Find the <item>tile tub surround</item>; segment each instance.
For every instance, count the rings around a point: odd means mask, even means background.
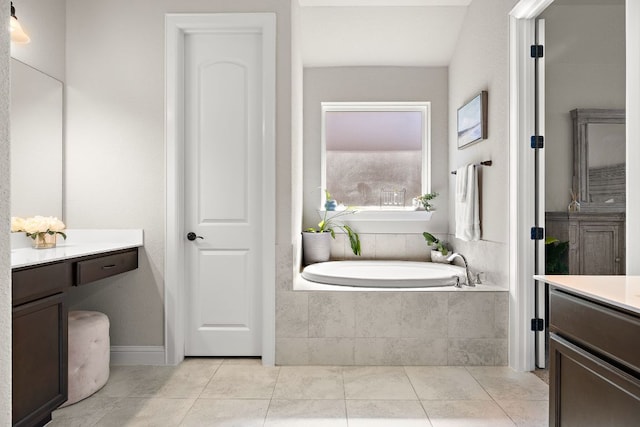
[[[433,291],[344,292],[306,291],[279,292],[277,298],[276,321],[276,365],[463,365],[502,366],[507,364],[508,293],[503,291],[479,291]]]
[[[394,290],[369,292],[365,290],[349,291],[346,286],[338,291],[293,291],[293,281],[300,277],[292,245],[279,245],[277,250],[276,341],[276,365],[415,365],[507,365],[508,351],[507,339],[508,323],[508,292],[498,287],[480,292],[455,289],[438,291]],[[421,247],[416,239],[410,239],[407,234],[406,243],[412,242]],[[366,322],[375,322],[375,327]]]
[[[546,426],[548,414],[548,386],[530,373],[519,373],[505,367],[377,367],[305,366],[261,367],[259,359],[188,358],[178,366],[113,366],[108,384],[96,394],[74,405],[55,411],[50,426],[132,426],[136,425],[171,426],[347,426],[354,427],[425,426]],[[220,395],[223,390],[233,391],[233,395]]]
[[[336,233],[336,238],[332,241],[331,254],[331,260],[374,259],[420,261],[430,260],[430,249],[425,240],[422,234],[379,234],[359,233],[362,251],[361,256],[354,255],[350,248],[349,240],[344,233]],[[443,238],[447,236],[443,234],[436,237]]]

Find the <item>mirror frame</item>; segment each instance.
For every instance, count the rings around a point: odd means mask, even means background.
[[[578,194],[580,205],[580,210],[588,212],[624,212],[627,205],[623,202],[606,203],[596,202],[588,202],[589,189],[588,174],[588,152],[589,144],[587,128],[588,124],[626,124],[625,109],[575,109],[570,111],[573,124],[573,190]]]

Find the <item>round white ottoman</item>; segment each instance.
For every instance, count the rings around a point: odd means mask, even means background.
[[[70,405],[88,397],[97,391],[105,385],[109,376],[110,349],[109,326],[109,319],[105,314],[94,311],[71,311],[68,315],[68,399],[62,406]]]

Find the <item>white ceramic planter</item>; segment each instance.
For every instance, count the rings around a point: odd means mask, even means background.
[[[431,260],[432,262],[441,263],[445,263],[447,264],[451,262],[447,260],[448,255],[444,255],[440,252],[436,250],[431,250]]]
[[[330,257],[331,243],[331,234],[328,232],[319,233],[303,232],[302,236],[303,252],[304,264],[307,265],[315,263],[329,261]]]

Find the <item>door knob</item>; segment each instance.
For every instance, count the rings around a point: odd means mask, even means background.
[[[187,234],[187,238],[189,241],[193,241],[197,239],[197,238],[201,239],[205,239],[201,236],[196,235],[194,232],[190,232]]]

